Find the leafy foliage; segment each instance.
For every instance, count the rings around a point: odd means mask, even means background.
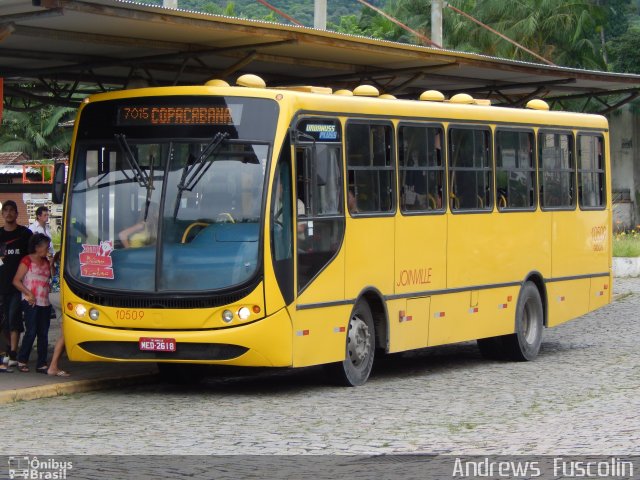
[[[49,106],[37,111],[16,111],[6,110],[3,114],[2,129],[0,133],[0,151],[8,152],[12,151],[23,152],[29,155],[31,159],[54,158],[67,154],[69,151],[72,133],[70,129],[59,126],[60,122],[72,118],[77,109],[64,107],[53,107]]]
[[[180,9],[190,10],[222,15],[233,16],[243,18],[257,19],[285,23],[289,22],[265,6],[255,0],[178,0],[178,5]],[[265,0],[271,5],[281,10],[303,25],[313,27],[314,0]],[[343,17],[351,15],[359,16],[362,6],[354,0],[327,0],[327,22],[339,26]],[[139,0],[140,3],[162,5],[162,0]],[[377,0],[369,2],[379,6],[385,2]]]
[[[633,73],[640,73],[640,28],[632,28],[627,31],[609,43],[608,50],[611,55],[612,59],[611,65],[614,71]]]

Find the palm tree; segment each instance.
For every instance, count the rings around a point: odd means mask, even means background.
[[[40,110],[30,111],[5,111],[3,115],[2,130],[0,134],[0,151],[17,151],[27,153],[32,159],[55,158],[69,153],[72,132],[70,129],[59,126],[60,122],[72,118],[76,111],[76,108],[47,106]]]
[[[464,11],[503,34],[543,57],[559,65],[587,68],[605,68],[604,58],[599,43],[599,30],[606,21],[606,10],[589,0],[515,0],[507,2],[503,0],[484,0],[480,1],[454,0],[449,3]],[[452,35],[447,39],[455,49],[471,43],[482,52],[506,58],[525,60],[534,60],[530,54],[481,27],[451,11],[446,10],[445,27],[448,21],[452,25],[444,31]]]
[[[599,43],[599,30],[607,19],[604,10],[589,0],[571,0],[560,2],[556,0],[533,0],[505,2],[498,0],[485,0],[477,2],[472,15],[541,56],[560,65],[587,68],[605,68],[604,59]],[[498,56],[523,60],[531,60],[531,56],[523,50],[501,39],[484,29],[477,27],[471,30],[479,45],[484,46],[484,51],[493,49]]]
[[[605,68],[604,58],[600,43],[599,30],[607,19],[605,8],[594,4],[594,0],[450,0],[449,3],[545,58],[560,65],[587,68]],[[476,24],[450,9],[444,9],[444,48],[480,53],[521,60],[538,61],[528,53]],[[430,36],[430,4],[420,0],[388,0],[385,11],[414,30]],[[418,43],[413,35],[365,8],[358,24],[358,30],[366,35],[409,43]]]

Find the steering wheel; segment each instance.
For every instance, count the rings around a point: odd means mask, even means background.
[[[197,221],[198,222],[194,222],[187,226],[182,236],[181,242],[182,244],[187,243],[187,240],[190,232],[193,228],[198,227],[204,228],[210,225],[210,224],[205,222]]]
[[[227,212],[219,212],[216,218],[219,223],[235,223],[235,220],[231,214]]]

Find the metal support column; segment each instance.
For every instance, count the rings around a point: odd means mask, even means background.
[[[327,8],[327,0],[314,0],[314,28],[324,30],[326,30]]]
[[[442,18],[443,0],[431,0],[431,40],[435,43],[442,46],[443,44],[443,33]]]

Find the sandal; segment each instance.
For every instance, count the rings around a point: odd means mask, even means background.
[[[54,373],[48,373],[48,375],[60,377],[69,377],[70,375],[69,373],[63,370],[59,370],[58,372]]]
[[[37,373],[46,374],[48,373],[48,368],[49,368],[46,364],[45,366],[36,368],[36,371]]]
[[[18,367],[17,367],[20,372],[27,373],[30,371],[28,366],[27,364],[19,363],[18,362]]]
[[[3,365],[3,366],[0,367],[0,373],[12,373],[13,371],[14,370],[10,368]]]

